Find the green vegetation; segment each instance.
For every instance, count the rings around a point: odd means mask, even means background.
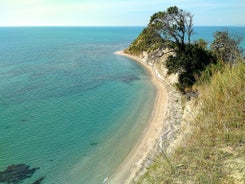
[[[212,56],[211,52],[202,48],[202,47],[195,43],[196,44],[186,44],[184,50],[180,51],[180,50],[176,51],[176,53],[173,57],[173,55],[169,56],[166,62],[166,67],[168,68],[168,72],[169,74],[174,73],[179,73],[178,79],[179,83],[178,86],[181,91],[185,91],[186,89],[191,87],[201,75],[201,72],[206,69],[206,67],[212,63],[216,63],[216,59]]]
[[[176,50],[184,49],[185,43],[187,38],[188,43],[190,43],[191,36],[193,32],[192,25],[192,15],[188,12],[182,10],[175,6],[169,8],[165,11],[156,13],[152,16],[148,25],[133,43],[129,47],[126,51],[128,53],[138,55],[144,51],[149,52],[157,49],[161,49],[167,47]]]
[[[197,116],[192,122],[190,136],[185,138],[183,144],[177,149],[175,153],[168,158],[164,153],[157,156],[154,163],[149,167],[147,172],[137,183],[152,183],[156,184],[161,183],[163,184],[168,183],[225,183],[229,184],[236,183],[245,183],[245,106],[245,65],[243,61],[232,67],[228,65],[224,65],[222,70],[215,73],[208,84],[203,84],[198,87],[200,95],[197,102],[199,109]]]
[[[211,48],[214,54],[220,61],[223,61],[231,64],[235,62],[241,55],[243,53],[243,49],[239,47],[240,42],[242,41],[242,37],[238,35],[233,35],[233,36],[227,31],[218,31],[214,34],[214,38],[215,38],[212,44],[211,43]]]
[[[205,41],[200,40],[200,41],[195,43],[191,43],[191,36],[193,32],[193,22],[193,17],[190,13],[178,8],[179,7],[174,6],[169,8],[165,11],[159,12],[154,14],[151,18],[148,26],[129,47],[126,51],[128,53],[138,55],[144,51],[149,52],[167,47],[175,53],[168,58],[166,62],[166,66],[169,74],[174,73],[179,73],[179,84],[177,84],[180,90],[185,91],[186,88],[190,88],[196,81],[200,76],[201,72],[206,68],[206,66],[212,63],[216,63],[216,59],[212,55],[210,52],[205,49],[206,45]]]
[[[188,12],[174,6],[169,8],[165,11],[156,13],[151,17],[149,25],[131,45],[127,51],[128,53],[139,55],[144,51],[149,52],[162,49],[166,47],[173,53],[164,63],[168,70],[169,74],[178,72],[179,76],[177,87],[183,92],[194,87],[200,94],[195,101],[196,105],[192,108],[197,111],[190,121],[190,131],[183,141],[183,144],[176,148],[175,152],[171,155],[161,152],[156,158],[145,174],[136,183],[150,183],[154,184],[177,183],[222,183],[226,184],[239,183],[245,183],[245,81],[245,61],[243,57],[243,51],[239,46],[241,40],[240,36],[231,36],[228,31],[217,31],[214,35],[214,39],[209,50],[206,40],[200,40],[191,42],[193,16]]]
[[[217,31],[214,36],[215,39],[211,45],[211,50],[207,49],[207,42],[201,39],[197,41],[191,42],[191,37],[193,33],[193,17],[190,12],[187,12],[175,6],[174,7],[170,7],[165,11],[160,11],[152,16],[148,25],[134,42],[129,47],[125,52],[132,54],[139,55],[144,51],[149,53],[155,50],[160,50],[166,47],[176,53],[169,56],[166,62],[166,66],[169,74],[174,73],[179,73],[179,78],[177,86],[182,92],[186,92],[187,90],[192,89],[192,87],[199,79],[206,68],[210,68],[209,65],[215,65],[218,61],[232,64],[241,56],[243,52],[239,45],[241,41],[241,36],[231,36],[228,31]]]
[[[153,51],[157,49],[163,49],[165,46],[165,40],[154,30],[149,27],[146,27],[134,42],[130,44],[129,48],[125,50],[126,52],[131,54],[138,55],[145,51],[146,52],[151,53],[149,52]]]
[[[190,43],[192,32],[193,34],[193,22],[192,24],[193,17],[190,13],[178,8],[178,7],[174,6],[173,7],[169,7],[166,11],[161,11],[157,13],[156,13],[151,17],[150,22],[148,26],[149,27],[154,30],[162,37],[167,41],[169,47],[173,49],[174,51],[179,50],[184,50],[184,49],[186,42]]]

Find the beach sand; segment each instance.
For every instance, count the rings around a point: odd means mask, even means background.
[[[144,66],[149,72],[151,76],[151,79],[156,88],[156,96],[154,105],[152,113],[149,122],[144,130],[142,134],[132,151],[128,155],[124,161],[114,173],[108,179],[105,183],[116,184],[124,184],[131,183],[137,175],[141,170],[144,164],[147,161],[148,155],[154,151],[157,143],[160,139],[163,129],[165,112],[167,107],[168,95],[167,90],[163,83],[159,80],[153,68],[145,63],[138,57],[127,54],[123,51],[116,51],[115,54],[127,57],[132,59],[138,62]]]

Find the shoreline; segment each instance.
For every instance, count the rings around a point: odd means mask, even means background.
[[[108,179],[106,183],[114,184],[118,184],[123,183],[123,184],[130,183],[134,180],[143,168],[148,158],[149,154],[154,153],[156,144],[159,142],[163,131],[165,115],[165,112],[167,108],[168,97],[168,93],[166,87],[159,79],[153,67],[143,62],[139,57],[127,54],[123,50],[113,53],[122,56],[127,57],[139,63],[145,67],[150,74],[151,80],[154,85],[156,89],[156,95],[154,104],[150,119],[136,144],[124,160],[123,162],[117,169]]]

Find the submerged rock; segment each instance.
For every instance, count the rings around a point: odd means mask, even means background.
[[[121,81],[125,83],[129,83],[133,81],[141,79],[137,76],[132,75],[130,76],[124,76],[120,78]]]
[[[91,142],[90,145],[93,146],[99,145],[98,144],[98,142]]]
[[[41,183],[44,179],[46,177],[41,177],[41,178],[31,184],[41,184]]]
[[[35,171],[39,169],[40,168],[32,168],[31,170],[30,166],[29,166],[25,164],[20,164],[16,165],[15,164],[8,166],[5,170],[0,172],[0,182],[6,183],[9,184],[16,184],[20,183],[27,178],[30,178],[35,172]]]
[[[27,120],[25,119],[21,119],[20,122],[23,123],[27,122]]]

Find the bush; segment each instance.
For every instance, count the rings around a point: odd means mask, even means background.
[[[174,73],[179,73],[179,82],[180,90],[184,91],[185,88],[188,88],[192,86],[197,80],[201,75],[201,72],[206,69],[206,68],[209,64],[216,63],[216,60],[210,52],[206,50],[198,44],[187,44],[185,47],[184,51],[182,50],[177,50],[176,54],[169,57],[166,62],[166,67],[168,68],[168,72],[169,74]]]

